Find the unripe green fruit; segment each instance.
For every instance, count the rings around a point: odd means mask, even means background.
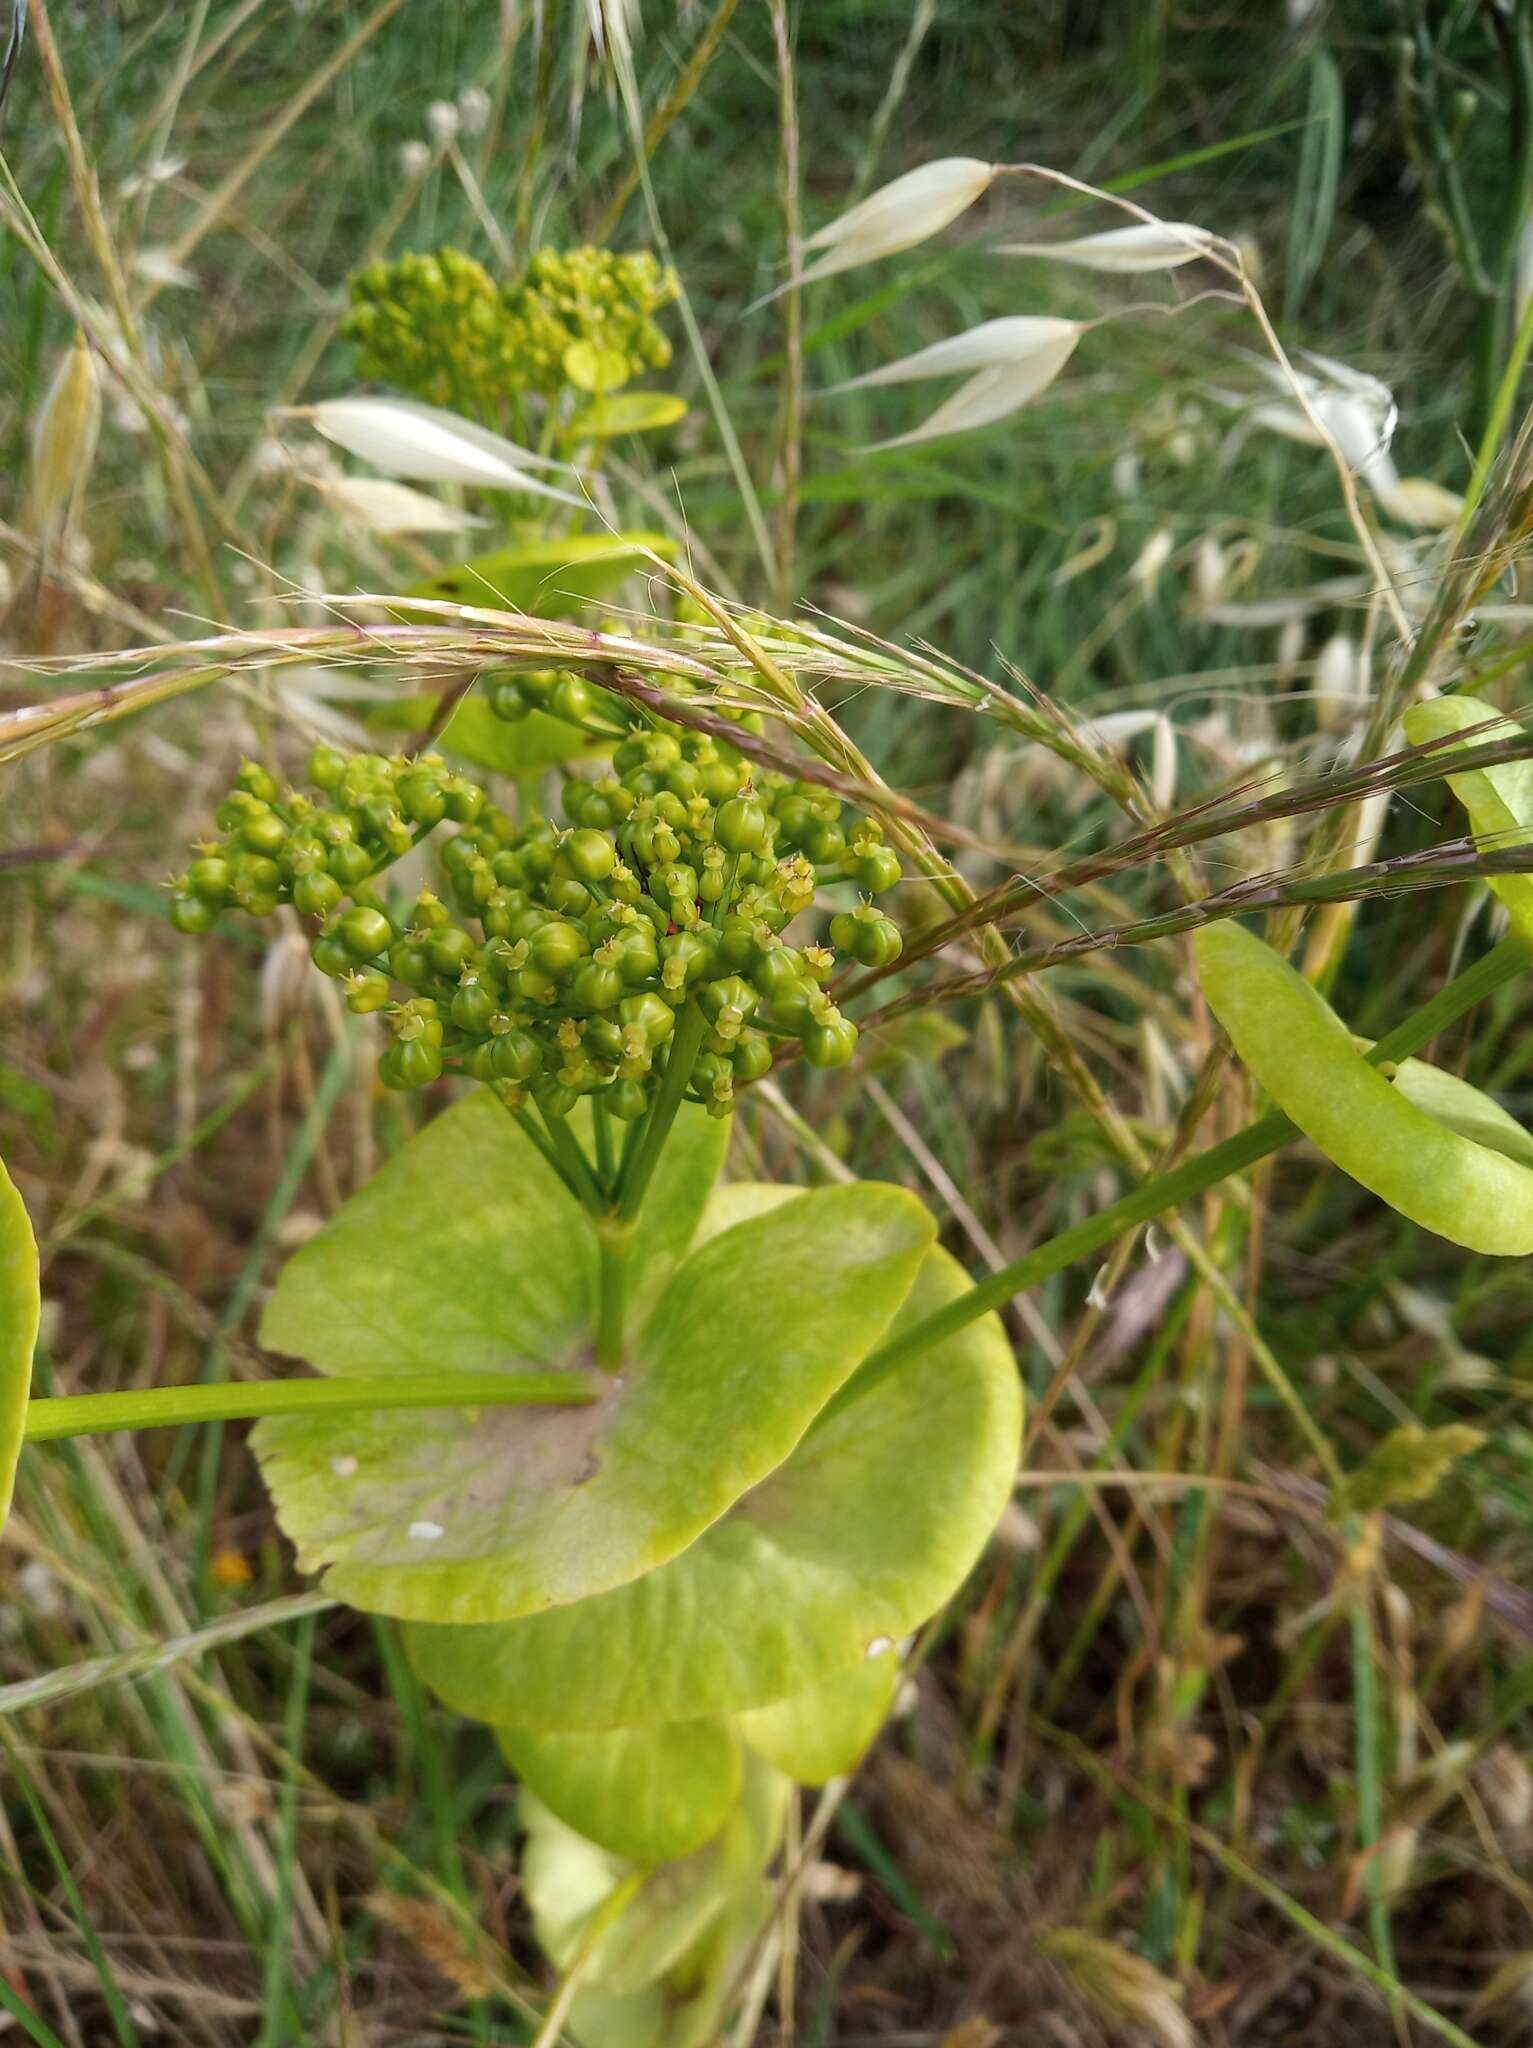
[[[768,1004],[768,1014],[773,1025],[780,1030],[796,1033],[802,1032],[813,1019],[813,1004],[824,999],[817,985],[805,977],[785,984],[775,991]]]
[[[468,824],[473,822],[485,805],[486,799],[484,791],[464,777],[451,776],[441,785],[446,815],[456,823]]]
[[[898,926],[888,917],[877,916],[869,918],[854,918],[857,929],[851,948],[860,963],[870,968],[888,967],[898,960],[903,950],[903,940]]]
[[[561,976],[572,971],[585,953],[586,945],[583,936],[576,926],[558,919],[543,925],[534,932],[530,941],[530,958],[537,969],[548,976]]]
[[[187,892],[178,892],[170,898],[169,917],[174,929],[188,935],[200,935],[212,930],[218,919],[218,907],[203,896]]]
[[[543,1051],[537,1039],[528,1030],[514,1029],[491,1039],[491,1057],[494,1074],[499,1079],[521,1082],[529,1081],[539,1072],[543,1064]]]
[[[571,672],[559,676],[548,696],[548,708],[552,714],[570,723],[582,724],[591,716],[594,709],[593,692],[584,679]]]
[[[492,991],[479,980],[466,980],[459,986],[452,999],[449,1012],[454,1026],[474,1036],[480,1036],[488,1030],[491,1018],[496,1014],[498,1006]]]
[[[265,856],[246,854],[237,857],[231,865],[231,886],[237,900],[242,903],[252,896],[276,896],[280,890],[281,880],[280,870],[276,862]]]
[[[338,787],[346,771],[348,757],[338,749],[320,742],[312,749],[307,766],[307,779],[316,786],[327,791]]]
[[[566,1117],[576,1108],[580,1096],[574,1089],[561,1085],[545,1074],[536,1083],[533,1090],[534,1096],[546,1117]]]
[[[447,925],[432,932],[426,943],[426,950],[437,975],[453,978],[468,961],[475,950],[473,941],[468,932],[456,925]]]
[[[427,987],[435,977],[430,957],[423,945],[401,939],[389,949],[389,968],[394,978],[408,987],[419,989]]]
[[[713,949],[699,932],[683,932],[667,936],[660,941],[661,978],[664,988],[674,993],[702,979],[712,965]]]
[[[372,858],[363,847],[353,841],[331,845],[328,857],[329,872],[346,888],[353,888],[372,874],[373,868]]]
[[[901,880],[903,871],[898,855],[891,848],[874,846],[861,853],[856,862],[854,873],[859,886],[871,894],[881,893],[893,887]]]
[[[340,919],[337,933],[356,961],[365,962],[373,960],[389,946],[394,936],[389,920],[380,910],[368,905],[357,905]]]
[[[249,815],[239,829],[238,838],[241,846],[256,854],[270,856],[279,853],[287,845],[288,829],[274,811],[264,809]]]
[[[389,977],[376,970],[368,969],[349,974],[346,978],[345,992],[347,1007],[354,1015],[376,1014],[390,1002],[392,991]]]
[[[699,1003],[705,1014],[725,1036],[737,1036],[740,1026],[754,1014],[758,1005],[758,993],[748,982],[737,976],[727,976],[708,983],[700,992]],[[733,1029],[726,1029],[724,1019],[733,1015]]]
[[[396,785],[399,804],[405,815],[416,824],[429,828],[439,822],[446,814],[447,804],[439,779],[421,769],[401,776]]]
[[[486,1039],[470,1046],[463,1055],[463,1068],[472,1079],[482,1083],[489,1083],[497,1079],[493,1063],[494,1041]]]
[[[688,864],[677,861],[660,868],[651,878],[651,892],[657,899],[674,907],[679,903],[690,903],[696,898],[698,886],[697,871]]]
[[[275,800],[278,793],[277,784],[269,772],[253,761],[246,759],[241,764],[236,777],[237,785],[259,801],[268,804]]]
[[[201,858],[191,863],[185,878],[187,887],[191,893],[205,902],[217,907],[227,902],[231,891],[231,869],[228,861],[216,855]]]
[[[524,967],[514,972],[510,978],[510,985],[515,994],[525,1002],[549,1005],[556,1001],[559,991],[558,984],[552,976],[534,967]]]
[[[370,837],[387,840],[401,822],[398,810],[391,793],[369,796],[357,806],[357,819],[363,832]]]
[[[582,919],[590,909],[594,899],[585,885],[572,874],[554,874],[548,879],[543,892],[548,904],[563,917],[571,919]]]
[[[740,790],[744,777],[743,769],[737,761],[730,761],[716,755],[700,765],[700,778],[701,792],[709,802],[722,807]]]
[[[219,805],[215,813],[215,820],[220,830],[230,834],[237,833],[250,815],[264,811],[269,807],[258,803],[246,791],[234,790]]]
[[[844,858],[847,844],[845,834],[839,824],[821,822],[813,826],[804,837],[803,846],[805,854],[815,865],[824,866],[838,863]]]
[[[599,830],[585,829],[572,832],[566,841],[563,850],[573,873],[581,881],[587,883],[605,881],[617,863],[616,849],[609,838]]]
[[[311,958],[318,969],[331,978],[338,978],[354,971],[356,963],[350,951],[335,932],[326,932],[317,937],[311,947]]]
[[[792,846],[799,844],[814,827],[816,821],[809,802],[800,795],[786,793],[777,799],[773,807],[773,814],[776,820],[779,838]]]
[[[342,901],[344,892],[339,882],[326,872],[318,871],[299,875],[293,885],[292,898],[294,906],[302,915],[326,916]]]
[[[768,839],[767,815],[764,807],[755,796],[736,796],[720,805],[715,820],[715,836],[719,844],[732,854],[755,854],[764,848]]]
[[[856,1025],[833,1010],[827,1019],[807,1022],[802,1029],[801,1038],[805,1055],[810,1064],[818,1068],[832,1068],[844,1065],[853,1057],[858,1037]]]
[[[432,998],[418,997],[400,1006],[393,1019],[396,1036],[403,1042],[420,1040],[438,1048],[443,1044],[444,1028],[438,1004]]]
[[[616,968],[588,960],[577,972],[571,985],[571,999],[574,1006],[582,1011],[595,1012],[610,1009],[618,1002],[622,994],[623,983]]]
[[[391,1087],[409,1089],[425,1086],[439,1078],[443,1070],[443,1058],[440,1049],[424,1039],[399,1041],[380,1060],[380,1074]]]
[[[496,718],[508,723],[520,722],[530,716],[533,706],[514,677],[501,677],[492,682],[487,689],[486,698],[490,709]]]
[[[657,994],[649,993],[635,997],[624,998],[618,1006],[618,1017],[624,1031],[637,1031],[651,1049],[656,1047],[671,1036],[675,1027],[674,1012]]]
[[[636,1122],[647,1110],[649,1099],[648,1092],[639,1080],[620,1078],[606,1090],[603,1099],[610,1112],[626,1122]]]
[[[803,956],[791,946],[775,945],[760,951],[750,977],[758,993],[769,1003],[781,994],[798,987],[806,977]]]
[[[748,1082],[762,1078],[772,1067],[773,1054],[770,1040],[761,1032],[743,1031],[736,1043],[731,1054],[731,1064],[737,1079]]]
[[[530,886],[546,880],[552,872],[555,855],[555,843],[551,830],[528,836],[520,850],[523,866]]]

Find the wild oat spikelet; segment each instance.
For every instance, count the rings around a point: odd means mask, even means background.
[[[83,333],[77,332],[72,348],[60,364],[37,415],[32,438],[32,478],[30,510],[31,528],[39,541],[47,541],[66,526],[92,465],[101,415],[100,387],[94,359]]]

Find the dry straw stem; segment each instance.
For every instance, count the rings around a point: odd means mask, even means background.
[[[105,282],[122,343],[145,389],[154,389],[144,367],[141,338],[125,278],[101,200],[99,182],[80,133],[45,0],[30,0],[32,26],[54,114],[63,139],[75,198],[95,260]],[[157,393],[150,405],[134,390],[145,412],[175,509],[187,558],[209,601],[217,607],[218,581],[189,485],[188,454],[183,440],[174,433]],[[4,174],[10,196],[38,245],[44,241],[6,164]],[[109,361],[114,355],[101,335],[94,337]],[[72,308],[81,328],[90,326],[78,308]],[[53,264],[55,288],[61,284],[62,272]]]
[[[1219,795],[1115,846],[1016,884],[1002,884],[926,935],[901,958],[901,967],[957,939],[983,919],[1006,920],[1039,904],[1162,858],[1172,851],[1317,810],[1338,810],[1386,791],[1397,791],[1442,778],[1447,768],[1438,758],[1464,736],[1450,733],[1352,769],[1235,803]],[[1453,760],[1454,772],[1533,758],[1533,734],[1467,746]],[[1432,884],[1431,863],[1438,859],[1455,867],[1457,879],[1465,879],[1457,840],[1401,863],[1408,887],[1412,862],[1421,859],[1426,871],[1418,880]],[[1486,864],[1483,873],[1525,871],[1516,847],[1486,849],[1483,838],[1478,849]],[[1324,900],[1323,860],[1315,861],[1316,876],[1293,879],[1295,886],[1314,889],[1318,895],[1295,896],[1297,901]],[[886,977],[889,970],[871,970],[851,983],[843,994],[856,996]],[[1505,723],[1504,714],[1487,714],[1487,728]],[[1265,890],[1275,878],[1257,877],[1252,886]]]

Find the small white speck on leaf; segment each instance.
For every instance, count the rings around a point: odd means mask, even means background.
[[[349,1454],[335,1457],[331,1462],[332,1473],[338,1478],[345,1479],[355,1476],[359,1468],[357,1458]]]
[[[865,1654],[866,1658],[870,1660],[885,1653],[893,1647],[893,1639],[883,1634],[872,1639],[868,1645]]]
[[[441,1538],[445,1532],[443,1526],[430,1520],[418,1520],[409,1525],[409,1536],[417,1541],[433,1542]]]

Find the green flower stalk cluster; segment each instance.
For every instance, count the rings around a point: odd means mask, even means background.
[[[653,316],[677,294],[676,278],[648,252],[621,254],[595,247],[538,250],[521,281],[499,287],[479,262],[450,246],[368,266],[350,279],[351,306],[343,330],[359,347],[358,371],[433,404],[487,413],[525,392],[556,400],[569,386],[588,394],[614,391],[647,369],[663,367],[670,359],[670,345]]]
[[[285,902],[321,922],[311,950],[318,967],[341,982],[353,1013],[383,1013],[395,1033],[379,1069],[386,1085],[408,1090],[456,1070],[493,1086],[508,1105],[563,1118],[587,1095],[629,1124],[646,1115],[672,1053],[686,1062],[686,1095],[718,1116],[730,1111],[736,1086],[760,1078],[790,1040],[819,1068],[850,1060],[858,1033],[827,993],[838,956],[830,945],[791,943],[785,933],[827,884],[850,883],[864,900],[830,917],[832,945],[865,965],[889,965],[901,952],[900,928],[870,901],[900,881],[901,863],[874,819],[846,814],[834,793],[778,773],[755,773],[729,743],[661,724],[631,730],[615,747],[608,772],[564,781],[563,821],[520,824],[437,754],[410,760],[315,747],[307,766],[312,791],[281,790],[265,769],[247,761],[216,817],[224,838],[205,843],[172,888],[171,921],[184,932],[206,932],[230,906],[263,917]],[[599,726],[605,694],[571,673],[509,675],[489,685],[491,708],[514,719],[537,707]],[[444,894],[426,890],[404,911],[379,886],[389,866],[444,821],[458,828],[441,845]]]

